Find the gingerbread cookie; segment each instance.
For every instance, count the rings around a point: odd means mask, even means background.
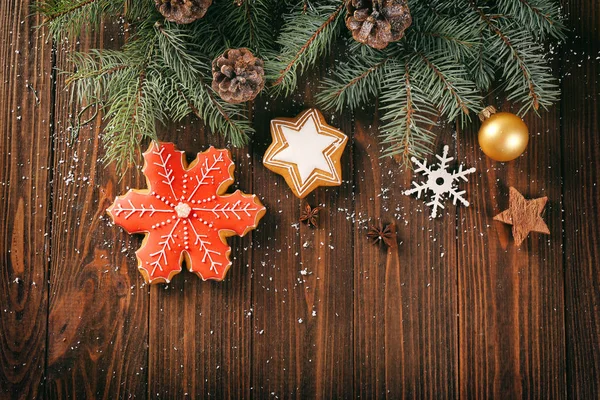
[[[233,174],[235,167],[227,150],[220,150],[210,147],[205,153],[199,153],[196,159],[187,167],[184,151],[178,151],[172,143],[159,143],[153,142],[144,154],[145,162],[143,172],[147,179],[148,189],[139,190],[133,189],[123,196],[119,196],[107,211],[114,223],[122,227],[129,233],[145,233],[142,245],[136,252],[139,270],[148,283],[169,282],[182,268],[183,260],[189,270],[205,280],[223,280],[231,264],[229,257],[231,249],[226,241],[227,237],[235,235],[243,236],[256,227],[266,210],[257,197],[237,191],[231,194],[224,194],[233,181]]]
[[[283,176],[295,195],[302,199],[319,186],[341,186],[341,170],[340,159],[349,138],[339,130],[328,125],[319,111],[315,109],[308,109],[295,118],[279,118],[271,121],[271,130],[273,142],[267,150],[263,160],[265,167]]]

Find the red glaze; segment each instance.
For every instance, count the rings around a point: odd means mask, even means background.
[[[173,276],[181,271],[184,259],[188,269],[204,279],[222,280],[231,264],[229,257],[230,249],[225,237],[236,235],[242,236],[256,227],[266,210],[255,195],[247,195],[239,191],[232,194],[224,194],[233,181],[234,165],[227,150],[220,150],[210,147],[206,152],[198,154],[196,160],[186,167],[185,152],[176,150],[172,143],[153,143],[144,154],[145,164],[143,171],[147,179],[148,190],[130,190],[125,196],[119,196],[107,211],[115,223],[130,233],[145,233],[146,237],[136,253],[139,268],[148,283],[169,282]]]

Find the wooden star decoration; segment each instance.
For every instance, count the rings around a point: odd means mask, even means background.
[[[520,192],[513,187],[510,187],[509,204],[509,209],[495,216],[493,219],[507,224],[512,225],[512,232],[516,245],[520,246],[527,237],[531,231],[550,235],[548,227],[542,217],[542,213],[549,198],[545,197],[529,200],[525,199]]]

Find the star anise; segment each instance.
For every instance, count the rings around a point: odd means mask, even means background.
[[[318,214],[322,207],[315,207],[313,208],[307,203],[304,204],[304,209],[301,214],[299,221],[305,223],[310,226],[317,227],[318,225]]]
[[[367,234],[367,239],[374,244],[378,244],[383,243],[388,247],[396,247],[397,244],[396,227],[394,223],[384,225],[380,222],[379,224],[371,226]]]

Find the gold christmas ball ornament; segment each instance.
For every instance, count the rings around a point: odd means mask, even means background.
[[[514,114],[506,112],[501,112],[497,113],[494,107],[490,106],[483,110],[479,116],[482,121],[478,136],[479,145],[484,153],[490,158],[496,161],[504,162],[513,160],[520,156],[525,150],[528,144],[529,138],[528,128],[521,118]]]

